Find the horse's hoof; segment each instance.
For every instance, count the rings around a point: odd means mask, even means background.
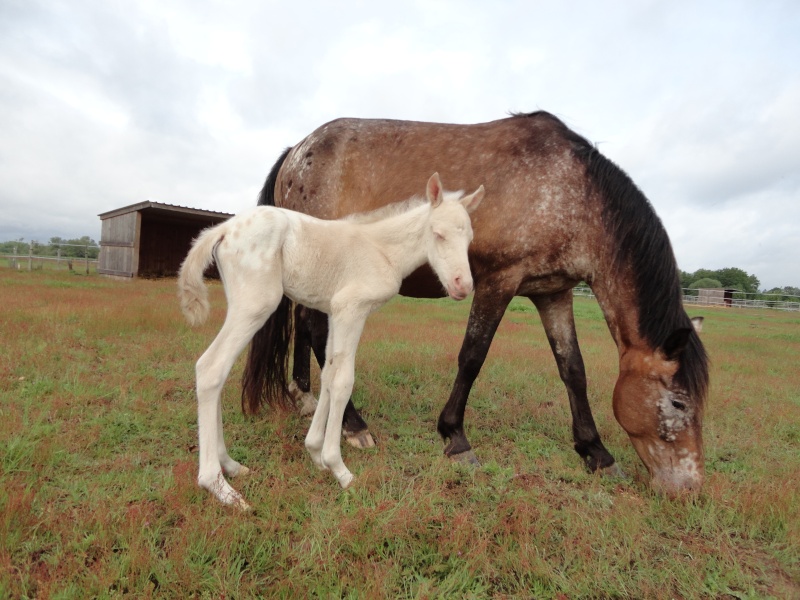
[[[343,434],[347,442],[352,446],[361,449],[365,449],[372,448],[376,446],[374,439],[368,430],[364,430],[357,432],[351,432],[343,431]]]
[[[471,449],[460,453],[448,455],[452,460],[459,463],[473,466],[478,467],[480,466],[480,462],[472,450]]]
[[[617,463],[613,463],[613,464],[607,467],[598,469],[598,472],[604,477],[627,479],[629,478],[627,474],[621,469]]]
[[[316,409],[317,403],[316,397],[310,392],[303,392],[299,387],[295,381],[291,381],[288,386],[288,390],[296,406],[299,410],[299,415],[302,417],[313,415]]]
[[[300,404],[299,413],[301,417],[305,417],[313,415],[316,409],[318,403],[316,398],[310,393],[305,393],[302,397],[299,404]]]

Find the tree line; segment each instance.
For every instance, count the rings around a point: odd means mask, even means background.
[[[692,273],[680,271],[681,287],[685,289],[694,290],[704,288],[719,288],[732,289],[747,294],[749,298],[759,299],[760,295],[778,295],[784,296],[786,301],[796,301],[796,298],[789,298],[789,296],[800,296],[800,288],[791,286],[778,287],[767,290],[759,290],[759,279],[739,268],[730,267],[716,270],[700,269]],[[777,299],[770,296],[771,300]]]
[[[30,243],[23,240],[16,240],[0,242],[0,254],[7,254],[28,255],[52,257],[60,256],[66,258],[84,258],[88,255],[88,259],[97,259],[99,255],[99,248],[96,242],[88,236],[72,239],[65,239],[57,236],[52,238],[46,243],[34,242],[32,253]]]

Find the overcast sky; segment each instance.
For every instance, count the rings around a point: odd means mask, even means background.
[[[514,111],[548,110],[595,143],[641,186],[666,225],[682,269],[738,267],[760,278],[762,288],[800,284],[800,2],[748,1],[485,1],[423,0],[418,2],[224,1],[0,0],[0,241],[19,238],[47,241],[51,236],[100,238],[98,213],[146,200],[235,213],[254,204],[265,176],[283,148],[296,143],[324,122],[343,115],[467,123],[499,119]]]

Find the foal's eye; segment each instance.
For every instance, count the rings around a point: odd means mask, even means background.
[[[434,231],[434,235],[436,240],[439,241],[443,241],[445,240],[445,236],[441,233],[437,231]]]
[[[675,400],[674,399],[671,403],[673,407],[677,409],[682,411],[686,410],[686,405],[682,402]]]

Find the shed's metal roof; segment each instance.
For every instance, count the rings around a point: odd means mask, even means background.
[[[123,207],[99,214],[99,218],[103,220],[114,217],[133,212],[146,212],[155,214],[170,215],[176,215],[217,219],[226,219],[232,217],[234,214],[202,209],[198,209],[176,205],[150,201],[145,201],[139,203]]]

